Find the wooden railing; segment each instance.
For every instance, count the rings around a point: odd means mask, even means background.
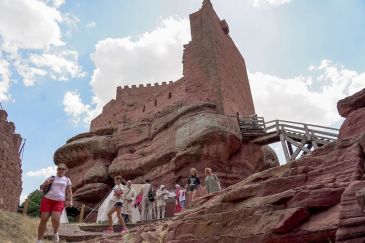
[[[266,123],[266,128],[265,132],[268,133],[277,132],[275,133],[280,133],[284,132],[297,134],[304,135],[309,139],[312,137],[325,140],[332,141],[337,139],[339,131],[339,129],[328,127],[317,125],[303,123],[281,120],[273,120]]]
[[[262,145],[266,145],[278,142],[281,142],[285,157],[287,161],[294,160],[301,156],[309,154],[314,150],[331,142],[338,139],[339,129],[317,125],[281,120],[274,120],[267,122],[265,122],[263,117],[259,117],[255,116],[245,117],[236,116],[239,127],[242,134],[243,141],[250,142]]]

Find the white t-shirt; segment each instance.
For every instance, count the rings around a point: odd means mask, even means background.
[[[186,194],[185,190],[180,190],[179,201],[182,202],[180,201],[185,201],[186,199]]]
[[[122,191],[123,193],[124,186],[121,184],[117,185],[116,184],[114,188],[113,189],[113,194],[118,191]],[[124,195],[123,194],[119,197],[113,195],[112,200],[112,201],[117,202],[122,202],[124,201],[123,198]]]
[[[71,182],[69,178],[65,176],[61,177],[55,176],[51,187],[47,194],[46,193],[45,197],[52,200],[61,201],[65,201],[65,198],[66,186],[70,186],[71,184]]]

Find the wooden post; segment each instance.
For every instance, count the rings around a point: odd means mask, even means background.
[[[23,211],[23,215],[26,216],[27,215],[27,211],[29,206],[29,199],[27,198],[24,203]]]
[[[82,223],[83,222],[84,214],[85,206],[86,205],[82,204],[79,218],[79,223]]]
[[[291,161],[290,160],[290,159],[287,147],[285,143],[285,138],[283,134],[280,134],[280,139],[284,153],[286,161],[287,162]]]

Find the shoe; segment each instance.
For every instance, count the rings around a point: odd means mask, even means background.
[[[126,227],[122,229],[121,232],[121,233],[125,233],[128,232],[128,227],[127,229]]]
[[[54,243],[58,243],[59,241],[59,234],[57,233],[56,232],[53,236],[53,241]]]

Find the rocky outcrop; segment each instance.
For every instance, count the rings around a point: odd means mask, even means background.
[[[140,242],[153,239],[162,242],[203,242],[268,242],[272,243],[307,242],[364,242],[365,228],[364,224],[365,216],[361,211],[356,199],[356,193],[365,186],[364,180],[363,182],[365,157],[358,139],[344,139],[329,144],[315,151],[310,155],[282,166],[269,169],[250,176],[244,180],[221,191],[196,199],[191,208],[176,216],[172,220],[132,229],[122,242]],[[115,242],[123,240],[119,237],[114,237],[105,242]],[[361,139],[365,139],[364,134]]]
[[[365,88],[360,91],[350,96],[338,101],[337,106],[338,111],[341,116],[345,118],[347,118],[349,114],[353,113],[352,112],[365,107]]]
[[[223,187],[230,185],[257,171],[263,170],[278,165],[276,154],[268,147],[264,147],[252,144],[242,144],[240,132],[235,119],[214,113],[214,108],[205,105],[181,108],[177,113],[168,113],[158,119],[122,129],[105,131],[96,131],[83,134],[69,140],[67,144],[58,149],[55,154],[55,161],[66,164],[69,168],[69,176],[73,182],[73,187],[76,201],[80,201],[93,204],[100,201],[105,194],[110,190],[112,182],[111,178],[117,175],[121,175],[125,178],[131,178],[136,183],[142,183],[148,178],[152,179],[155,184],[163,184],[172,187],[177,183],[185,185],[191,167],[195,167],[202,173],[205,167],[211,167],[219,177]]]
[[[226,22],[219,19],[209,1],[205,0],[201,9],[190,16],[192,40],[185,47],[183,59],[184,77],[174,82],[143,86],[118,87],[116,97],[103,107],[103,112],[91,122],[90,132],[75,136],[55,152],[54,159],[56,163],[66,163],[69,168],[68,176],[72,179],[76,201],[91,205],[99,202],[111,187],[113,176],[120,175],[127,179],[131,179],[136,183],[143,183],[148,177],[155,184],[163,184],[172,189],[177,182],[183,186],[187,183],[190,168],[196,167],[203,179],[204,168],[209,167],[219,176],[223,188],[231,185],[256,172],[279,165],[275,152],[268,147],[242,142],[242,137],[237,124],[237,115],[249,116],[255,113],[244,60],[229,35],[229,28]]]
[[[187,243],[200,242],[267,242],[271,243],[312,242],[365,242],[365,214],[360,206],[360,202],[365,203],[364,197],[365,189],[365,132],[361,135],[337,140],[314,151],[309,155],[281,166],[268,169],[250,176],[243,180],[220,191],[196,199],[189,209],[176,216],[172,220],[158,223],[148,228],[142,227],[137,227],[131,230],[127,237],[129,242],[140,242],[151,239],[172,243],[183,242]],[[114,237],[107,242],[115,242],[122,239],[118,237]],[[346,118],[351,120],[351,115]],[[353,131],[359,133],[362,131]]]
[[[365,88],[355,94],[339,101],[337,105],[338,110],[340,115],[346,118],[340,129],[339,138],[347,138],[351,137],[358,136],[363,132],[365,132]]]
[[[20,135],[15,132],[15,127],[14,123],[7,120],[7,111],[0,109],[0,208],[8,210],[14,212],[16,212],[19,203],[19,199],[22,188],[21,176],[22,172],[21,167],[21,161],[20,156],[18,152],[20,148],[22,139]]]

